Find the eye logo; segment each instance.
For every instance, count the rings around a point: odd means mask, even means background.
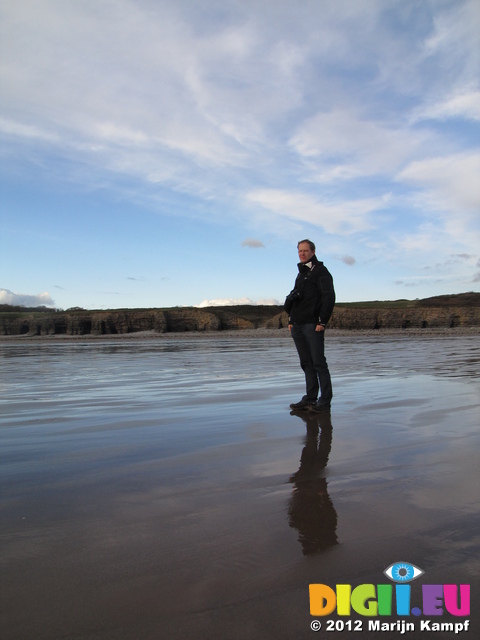
[[[395,562],[384,570],[384,574],[391,580],[398,583],[407,583],[415,579],[424,574],[424,571],[412,564],[405,562]]]

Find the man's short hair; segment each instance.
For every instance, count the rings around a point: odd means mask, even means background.
[[[308,239],[304,239],[304,240],[299,241],[297,245],[297,250],[299,246],[299,245],[303,243],[307,243],[310,247],[311,251],[314,252],[316,251],[316,248],[314,243]]]

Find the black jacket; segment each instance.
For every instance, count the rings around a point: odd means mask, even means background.
[[[296,279],[294,288],[285,301],[284,308],[289,315],[289,324],[327,324],[332,314],[335,302],[335,294],[332,276],[322,262],[314,255],[308,264],[298,263],[299,274]]]

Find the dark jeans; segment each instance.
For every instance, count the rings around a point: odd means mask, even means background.
[[[300,364],[305,374],[306,386],[306,394],[303,399],[313,402],[317,400],[319,389],[322,394],[318,400],[320,404],[330,404],[333,395],[332,388],[331,379],[326,359],[324,353],[324,331],[318,332],[315,331],[316,324],[294,324],[291,329],[291,333],[300,359]]]

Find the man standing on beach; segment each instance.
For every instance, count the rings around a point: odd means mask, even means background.
[[[305,374],[306,393],[300,401],[289,406],[295,410],[309,410],[317,412],[329,410],[332,397],[332,387],[330,375],[324,352],[324,342],[325,328],[332,314],[335,302],[335,294],[332,276],[322,262],[318,260],[315,254],[315,244],[309,240],[301,240],[297,246],[300,261],[298,265],[299,274],[296,279],[294,288],[286,298],[284,307],[289,315],[289,326],[300,360],[300,365]]]

